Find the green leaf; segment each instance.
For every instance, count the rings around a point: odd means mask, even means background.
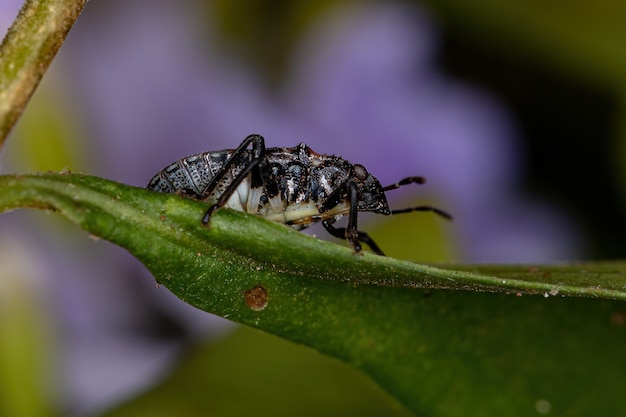
[[[27,207],[53,209],[91,233],[125,247],[148,267],[157,280],[186,302],[204,310],[258,328],[351,363],[371,377],[417,415],[450,416],[470,414],[520,416],[550,412],[556,415],[610,415],[622,408],[621,396],[626,390],[626,296],[626,264],[621,262],[543,267],[459,267],[440,269],[368,254],[354,255],[349,248],[325,242],[248,214],[220,209],[206,229],[199,222],[206,207],[204,203],[131,187],[98,178],[71,174],[0,176],[0,210]]]

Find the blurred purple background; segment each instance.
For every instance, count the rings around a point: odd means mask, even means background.
[[[135,1],[90,2],[66,42],[33,101],[58,98],[79,139],[78,156],[67,168],[143,187],[154,173],[174,160],[201,151],[236,147],[248,133],[261,133],[269,146],[294,146],[302,140],[318,152],[339,155],[364,165],[386,185],[409,175],[424,175],[429,181],[423,188],[406,187],[389,195],[391,206],[398,207],[421,195],[455,215],[455,223],[440,226],[456,262],[551,262],[584,257],[582,237],[575,223],[552,202],[528,197],[520,189],[527,168],[525,139],[508,107],[489,91],[445,74],[436,62],[442,39],[435,19],[426,9],[396,4],[365,3],[333,8],[309,25],[294,42],[278,84],[269,83],[263,73],[226,42],[207,14],[198,13],[199,2]],[[39,214],[18,212],[0,216],[0,245],[17,246],[41,266],[37,283],[47,290],[59,334],[60,370],[63,380],[59,393],[70,414],[85,415],[133,393],[162,374],[189,341],[229,328],[230,324],[182,304],[162,288],[155,292],[152,276],[126,252],[101,241],[93,243],[82,233]],[[27,171],[30,166],[19,143],[28,139],[18,125],[2,155],[2,173]],[[0,29],[3,33],[22,2],[5,0],[0,5]]]

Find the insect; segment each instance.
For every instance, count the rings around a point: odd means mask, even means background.
[[[412,183],[421,184],[426,180],[420,176],[407,177],[396,183],[385,187],[360,164],[352,164],[340,157],[316,153],[304,143],[291,148],[266,148],[264,138],[256,134],[246,137],[238,148],[198,153],[176,161],[157,173],[146,187],[154,192],[177,193],[189,198],[205,201],[210,205],[201,220],[207,226],[214,211],[224,207],[258,215],[271,221],[287,224],[299,231],[319,221],[331,235],[348,241],[356,253],[362,250],[361,242],[367,244],[373,252],[384,256],[383,252],[368,234],[357,229],[358,212],[367,211],[387,215],[423,211],[433,212],[447,219],[452,219],[449,214],[435,207],[425,205],[396,210],[390,210],[384,193]],[[347,228],[337,227],[333,224],[344,215],[348,216]]]

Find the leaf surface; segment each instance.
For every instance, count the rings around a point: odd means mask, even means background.
[[[436,268],[369,254],[354,255],[351,249],[310,237],[251,215],[220,209],[206,229],[199,224],[206,205],[174,195],[159,194],[90,176],[66,174],[0,176],[0,212],[24,206],[55,210],[93,235],[101,237],[128,249],[154,274],[155,278],[186,302],[211,313],[270,332],[345,361],[361,369],[417,415],[441,416],[484,415],[524,416],[548,411],[557,415],[610,415],[621,408],[621,396],[626,390],[626,264],[622,262],[555,266],[455,266]]]

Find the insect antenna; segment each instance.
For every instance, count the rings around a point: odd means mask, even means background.
[[[413,176],[411,177],[407,177],[396,183],[388,186],[383,187],[383,191],[388,191],[400,188],[402,186],[414,183],[417,184],[423,184],[427,181],[424,177],[418,176]]]
[[[438,215],[447,220],[451,220],[454,218],[450,214],[445,211],[435,207],[426,205],[424,206],[419,206],[402,209],[395,210],[391,210],[391,214],[400,214],[413,212],[418,211],[428,212],[432,212]]]
[[[428,212],[432,212],[440,216],[445,219],[449,220],[453,219],[451,215],[445,211],[438,208],[431,206],[425,205],[423,206],[419,206],[402,209],[394,210],[391,211],[391,214],[397,214],[408,213],[418,211]],[[424,177],[420,176],[410,176],[412,177],[407,177],[394,184],[387,186],[383,187],[383,191],[388,191],[400,188],[402,186],[412,184],[423,184],[427,181]]]

